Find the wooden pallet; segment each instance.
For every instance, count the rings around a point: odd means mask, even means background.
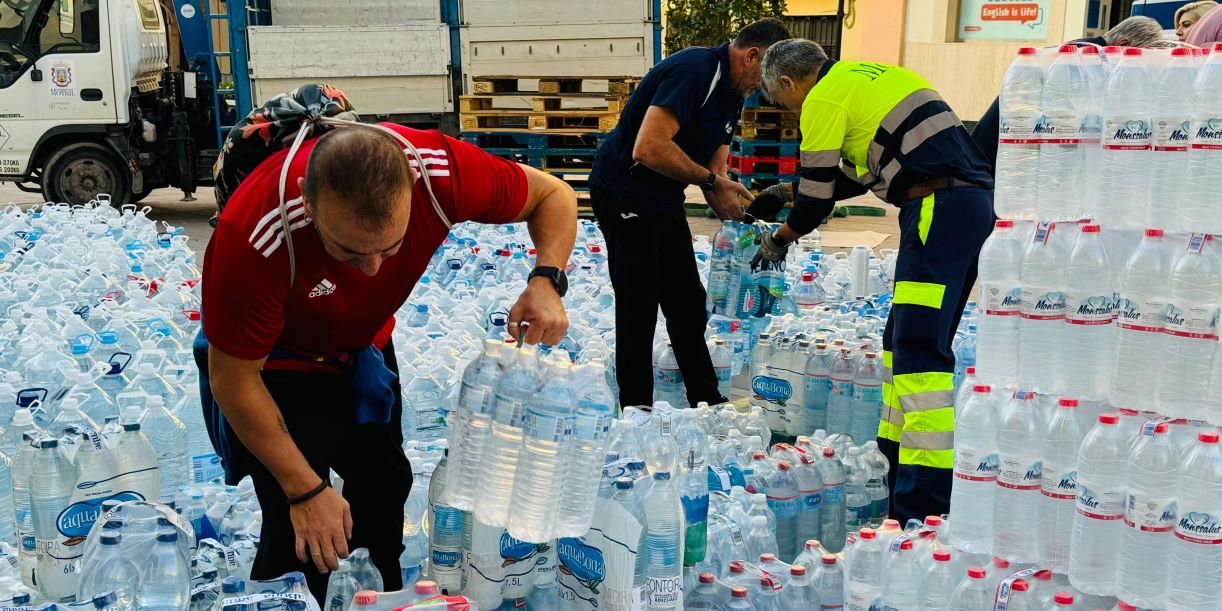
[[[798,156],[799,145],[796,140],[785,141],[775,140],[745,140],[737,135],[732,141],[730,147],[731,153],[742,156],[753,157],[793,158]]]
[[[794,127],[761,127],[746,125],[741,125],[739,134],[743,140],[785,140],[798,138],[799,134],[798,128]]]
[[[490,131],[492,132],[463,132],[459,135],[463,140],[485,149],[523,151],[561,150],[566,151],[594,151],[606,140],[606,134],[598,133],[555,133],[551,132],[535,133]]]
[[[502,111],[479,111],[460,114],[460,130],[465,131],[484,131],[488,130],[509,131],[607,132],[611,131],[617,125],[619,113],[600,111],[589,111],[565,110],[544,112],[522,111],[518,112]]]
[[[525,102],[529,102],[533,112],[545,112],[567,110],[579,110],[585,112],[621,112],[627,99],[625,96],[611,96],[595,93],[591,94],[561,94],[553,96],[542,96],[530,97],[513,94],[509,95],[500,94],[494,95],[460,96],[460,112],[466,113],[485,111],[523,112],[527,110],[520,105]]]
[[[774,108],[756,108],[752,109],[743,109],[740,116],[740,125],[760,127],[798,127],[799,120],[796,114],[786,109]]]
[[[737,155],[732,153],[728,160],[729,170],[744,174],[774,174],[781,175],[796,174],[799,160],[795,157],[754,157]]]
[[[568,94],[588,92],[601,92],[601,88],[605,85],[607,94],[628,96],[640,81],[640,77],[621,76],[587,77],[515,76],[473,76],[473,93],[478,94],[531,92],[542,94]],[[530,88],[532,82],[538,82],[535,89]]]

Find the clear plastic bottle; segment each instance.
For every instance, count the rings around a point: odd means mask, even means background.
[[[122,468],[135,470],[139,466],[157,463],[156,452],[142,430],[142,425],[133,417],[136,407],[129,407],[122,426],[123,430],[115,447],[115,458]],[[160,498],[160,478],[157,469],[145,471],[128,481],[134,480],[133,489],[147,498]]]
[[[956,427],[954,478],[952,483],[950,532],[952,540],[959,549],[976,554],[988,553],[991,547],[993,526],[992,513],[997,478],[1000,467],[996,437],[997,415],[990,395],[991,389],[988,385],[976,385],[973,394],[957,418]]]
[[[1082,144],[1085,149],[1082,170],[1079,174],[1080,178],[1073,195],[1082,201],[1083,218],[1095,218],[1101,199],[1106,196],[1096,188],[1097,184],[1093,177],[1098,175],[1102,156],[1101,144],[1103,95],[1108,77],[1099,48],[1091,46],[1084,46],[1079,49],[1089,96],[1081,132]]]
[[[1011,387],[1017,383],[1018,365],[1018,325],[1022,295],[1020,269],[1023,253],[1023,245],[1019,235],[1015,230],[1013,220],[1003,219],[996,221],[994,230],[983,246],[979,258],[980,290],[983,303],[983,314],[978,325],[976,370],[981,379],[988,380],[1002,387]]]
[[[1219,449],[1219,434],[1215,431],[1199,432],[1196,442],[1180,466],[1176,492],[1178,516],[1170,549],[1167,575],[1166,608],[1170,611],[1182,611],[1216,608],[1222,599],[1222,591],[1216,586],[1222,571],[1222,516],[1218,508],[1222,506],[1222,453]]]
[[[1106,397],[1112,362],[1099,355],[1110,354],[1115,341],[1115,306],[1113,270],[1106,251],[1100,239],[1100,225],[1082,225],[1075,244],[1066,263],[1065,276],[1066,296],[1065,325],[1062,330],[1063,336],[1064,374],[1062,378],[1062,389],[1066,395],[1093,400],[1101,400]]]
[[[34,443],[35,433],[25,433],[22,442],[18,444],[13,463],[12,479],[13,483],[13,507],[18,546],[18,557],[22,583],[28,587],[33,585],[33,574],[37,560],[37,550],[35,533],[33,528],[30,489],[34,457],[36,452]]]
[[[146,403],[146,410],[142,423],[142,429],[156,452],[160,491],[159,501],[172,506],[176,492],[190,481],[190,466],[186,452],[187,448],[187,434],[185,426],[178,418],[167,409],[161,396],[148,396]]]
[[[952,594],[960,580],[955,572],[955,568],[951,562],[952,556],[949,550],[942,549],[932,552],[932,563],[923,575],[919,589],[919,611],[949,611],[950,607]]]
[[[866,487],[871,475],[871,470],[863,455],[861,447],[850,447],[843,463],[845,471],[845,482],[846,526],[850,531],[869,526],[872,511],[872,504]]]
[[[646,518],[641,500],[633,488],[633,479],[622,477],[616,480],[613,493],[610,500],[620,506],[642,526],[636,548],[636,553],[631,592],[617,592],[610,583],[608,593],[608,605],[619,605],[623,608],[636,608],[633,604],[639,604],[643,599],[647,583],[646,564],[648,557],[648,531]]]
[[[699,574],[696,587],[684,596],[684,609],[689,611],[695,609],[708,609],[717,610],[723,608],[720,601],[722,597],[716,583],[716,577],[711,573],[705,572]]]
[[[554,538],[559,509],[559,499],[564,484],[566,448],[569,443],[575,398],[570,382],[570,370],[568,366],[549,365],[542,375],[544,382],[535,400],[527,405],[523,415],[523,447],[519,454],[507,528],[512,536],[523,541],[543,542]]]
[[[1058,392],[1063,374],[1062,333],[1066,308],[1065,279],[1065,256],[1060,246],[1060,240],[1052,237],[1055,226],[1042,222],[1037,226],[1033,239],[1025,249],[1020,270],[1022,297],[1018,328],[1020,334],[1018,346],[1018,381],[1020,386],[1046,393]]]
[[[1119,419],[1116,414],[1105,413],[1100,415],[1097,423],[1083,441],[1078,460],[1077,504],[1070,544],[1069,579],[1074,588],[1088,594],[1110,595],[1115,591],[1117,558],[1124,527],[1123,521],[1125,505],[1127,460],[1131,441],[1118,427]]]
[[[654,355],[654,402],[666,402],[675,406],[684,406],[688,405],[683,377],[671,344],[668,340],[665,344],[660,344]]]
[[[653,474],[652,485],[642,501],[647,524],[646,547],[646,588],[650,611],[676,608],[681,599],[682,568],[681,564],[682,512],[678,493],[672,486],[669,472],[658,472]]]
[[[805,566],[796,565],[789,568],[789,577],[781,592],[779,603],[780,609],[816,609],[821,605],[818,593]]]
[[[1112,380],[1107,403],[1119,408],[1145,409],[1157,404],[1157,374],[1166,355],[1164,333],[1167,286],[1170,269],[1168,253],[1163,244],[1163,230],[1146,228],[1142,241],[1130,257],[1119,277],[1117,307],[1117,338]]]
[[[993,554],[1011,562],[1022,563],[1035,563],[1038,558],[1037,541],[1027,523],[1031,516],[1038,514],[1040,504],[1042,476],[1040,446],[1041,434],[1035,394],[1020,390],[1015,392],[1007,410],[1001,420],[997,434],[997,444],[1000,469],[997,476],[993,507]]]
[[[1215,43],[1212,52],[1200,70],[1194,84],[1192,129],[1188,156],[1189,178],[1186,187],[1187,203],[1190,210],[1198,210],[1203,213],[1190,220],[1197,225],[1192,230],[1210,233],[1222,233],[1222,223],[1217,219],[1215,194],[1216,186],[1222,182],[1222,46]]]
[[[490,435],[495,408],[495,387],[500,371],[500,356],[503,342],[493,339],[486,339],[482,353],[468,365],[463,374],[452,435],[449,468],[454,475],[445,491],[447,504],[462,511],[472,511],[477,493],[479,472]]]
[[[1176,479],[1179,463],[1179,452],[1168,436],[1168,425],[1160,422],[1138,440],[1128,458],[1127,496],[1124,521],[1125,527],[1118,556],[1117,596],[1145,608],[1159,608],[1163,606],[1167,572],[1167,555],[1176,521],[1175,495]]]
[[[757,608],[751,604],[748,589],[742,586],[735,586],[730,589],[730,599],[725,608],[729,610],[737,611],[756,610]]]
[[[1166,353],[1158,357],[1162,364],[1162,373],[1158,381],[1158,412],[1169,417],[1201,420],[1209,417],[1209,381],[1218,344],[1219,303],[1222,299],[1222,267],[1218,259],[1217,246],[1209,235],[1192,234],[1186,251],[1173,266],[1170,277],[1167,312],[1164,327]]]
[[[38,545],[38,557],[33,579],[40,591],[50,600],[61,600],[76,594],[76,574],[65,569],[72,566],[73,560],[62,561],[70,555],[62,549],[58,527],[58,517],[68,507],[75,483],[74,470],[59,450],[58,439],[44,439],[38,441],[38,448],[33,457],[31,470],[30,493],[33,533]]]
[[[757,558],[761,555],[767,553],[775,554],[778,550],[777,538],[774,530],[768,527],[768,517],[756,515],[749,518],[750,529],[747,533],[747,549],[750,557]]]
[[[1152,147],[1150,179],[1152,204],[1149,215],[1145,220],[1146,226],[1159,226],[1174,232],[1191,232],[1201,230],[1205,221],[1214,213],[1212,207],[1198,208],[1201,199],[1194,197],[1189,188],[1189,143],[1192,130],[1193,100],[1190,93],[1198,71],[1188,48],[1179,48],[1171,50],[1171,59],[1158,73],[1158,80],[1153,92],[1154,98],[1152,121]],[[1166,206],[1162,202],[1178,202],[1178,205]]]
[[[831,611],[844,608],[845,599],[845,587],[843,569],[836,556],[831,554],[822,554],[820,562],[811,582],[818,593],[820,603],[822,611]]]
[[[822,286],[816,279],[816,273],[807,271],[802,273],[798,284],[793,293],[794,299],[799,308],[804,310],[813,309],[826,303],[826,293]]]
[[[800,504],[800,492],[797,480],[789,463],[783,460],[777,462],[777,469],[771,473],[765,484],[765,489],[768,505],[776,517],[776,531],[777,551],[783,559],[790,560],[794,557],[793,550],[797,542],[797,526]]]
[[[429,485],[429,545],[430,551],[429,578],[436,582],[442,590],[449,594],[457,594],[461,588],[463,568],[462,555],[463,524],[461,511],[444,503],[445,491],[453,480],[448,477],[448,450],[434,470]]]
[[[831,354],[826,343],[815,343],[815,349],[808,357],[805,370],[806,378],[804,398],[806,411],[805,422],[809,430],[826,429],[828,404],[831,387],[830,375],[831,363]]]
[[[731,278],[735,275],[734,262],[734,255],[737,238],[737,231],[732,221],[723,221],[722,225],[714,236],[712,246],[709,277],[708,282],[708,311],[717,314],[723,314],[732,313],[735,304],[729,301],[731,293]]]
[[[328,587],[323,611],[347,611],[354,599],[356,594],[360,589],[360,585],[352,575],[349,563],[342,559],[339,563],[339,569],[331,574],[328,579]]]
[[[589,530],[593,517],[600,479],[598,475],[604,462],[610,437],[610,426],[615,417],[613,394],[605,381],[605,368],[601,361],[595,361],[584,366],[583,375],[574,383],[577,399],[569,454],[564,463],[564,493],[560,504],[557,531],[559,536],[579,537]]]
[[[487,525],[503,527],[507,524],[510,500],[513,491],[519,453],[522,445],[522,421],[526,405],[535,401],[539,384],[535,371],[537,356],[536,349],[528,344],[513,352],[506,360],[506,367],[495,388],[495,412],[489,446],[479,477],[479,489],[482,499],[474,508],[479,521]]]
[[[1053,410],[1040,438],[1042,476],[1038,534],[1039,564],[1063,575],[1068,572],[1069,544],[1074,520],[1077,496],[1077,464],[1082,435],[1077,416],[1078,400],[1066,397],[1059,400],[1057,409]]]
[[[108,592],[115,592],[121,608],[131,608],[135,600],[136,589],[141,577],[140,569],[132,559],[127,557],[121,550],[121,535],[117,532],[103,532],[100,536],[98,550],[91,567],[82,567],[81,580],[77,588],[78,599],[84,599],[93,595]]]
[[[1076,183],[1081,175],[1085,161],[1081,130],[1090,98],[1086,75],[1076,45],[1066,44],[1059,48],[1057,57],[1048,70],[1043,82],[1040,111],[1041,117],[1036,130],[1040,136],[1038,182],[1037,195],[1036,218],[1048,221],[1074,221],[1086,217],[1082,199],[1065,195],[1076,191]]]
[[[866,352],[854,376],[853,383],[853,400],[851,404],[848,432],[857,440],[866,440],[877,436],[882,409],[882,365],[876,352]]]
[[[159,532],[156,537],[156,543],[141,567],[141,579],[136,591],[136,608],[151,611],[180,611],[188,607],[190,600],[190,570],[186,559],[177,546],[178,532],[171,530]]]
[[[847,574],[845,578],[845,609],[849,611],[869,611],[873,602],[881,593],[881,583],[886,557],[874,530],[869,528],[861,528],[857,542],[850,549],[846,558]]]
[[[684,549],[683,566],[693,566],[703,561],[707,552],[707,519],[709,512],[709,488],[707,450],[707,440],[697,422],[700,414],[694,410],[679,411],[679,423],[676,428],[680,451],[677,485],[684,517]]]
[[[850,351],[846,349],[842,349],[834,361],[829,375],[830,385],[827,415],[827,425],[826,430],[830,433],[846,433],[850,431],[853,395],[854,390],[853,381],[856,374],[857,365]]]
[[[1036,48],[1022,47],[1003,78],[999,100],[999,135],[995,174],[999,178],[995,191],[994,208],[998,216],[1009,219],[1032,220],[1036,218],[1036,202],[1030,187],[1038,183],[1040,140],[1035,130],[1041,114],[1040,106],[1044,75],[1036,57]]]
[[[718,381],[718,390],[722,397],[730,398],[731,394],[731,386],[733,363],[733,351],[721,338],[715,337],[710,352],[713,368]]]
[[[956,587],[950,598],[950,611],[979,611],[988,609],[993,606],[994,594],[986,584],[986,573],[983,567],[972,567],[967,570],[967,578]]]
[[[802,452],[799,458],[799,462],[793,470],[799,489],[799,511],[797,519],[796,534],[792,556],[795,558],[802,553],[809,541],[822,538],[822,529],[823,485],[816,459]]]
[[[1138,227],[1144,224],[1150,209],[1150,184],[1152,139],[1151,118],[1153,114],[1152,93],[1155,88],[1151,80],[1149,71],[1142,61],[1143,50],[1139,48],[1126,48],[1120,61],[1112,71],[1104,92],[1102,111],[1103,126],[1101,139],[1102,159],[1097,188],[1115,195],[1099,199],[1101,204],[1095,219],[1099,224],[1109,227]]]
[[[918,609],[920,602],[919,590],[922,579],[921,562],[914,547],[914,539],[908,539],[899,543],[899,550],[889,554],[885,564],[882,592],[882,600],[885,608],[904,609]]]
[[[821,540],[826,550],[838,554],[844,547],[847,535],[845,500],[845,484],[846,476],[844,467],[833,449],[829,447],[823,449],[821,456],[816,463],[823,485],[822,507],[820,511],[821,533]]]
[[[889,460],[879,449],[876,440],[871,439],[863,445],[863,455],[870,469],[870,477],[866,484],[866,491],[871,503],[871,515],[870,522],[873,527],[882,524],[887,517],[889,509],[889,492],[887,486],[887,480],[890,467]]]

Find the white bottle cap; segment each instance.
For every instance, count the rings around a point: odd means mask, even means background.
[[[164,400],[161,396],[155,395],[151,395],[146,398],[146,408],[151,409],[155,406],[159,408],[164,406]]]
[[[19,408],[15,410],[12,423],[12,426],[17,427],[27,427],[33,425],[33,419],[31,411],[27,408]]]
[[[121,420],[126,423],[138,423],[141,419],[141,409],[135,405],[128,405],[123,412]]]

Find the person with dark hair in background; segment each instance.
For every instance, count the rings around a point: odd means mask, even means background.
[[[206,250],[202,282],[203,331],[195,344],[207,425],[231,485],[250,474],[264,517],[251,578],[270,579],[292,571],[304,571],[311,592],[322,601],[328,577],[352,548],[367,547],[388,591],[400,589],[403,509],[413,474],[402,449],[400,385],[391,337],[395,317],[454,223],[473,221],[493,224],[526,221],[537,251],[537,265],[509,316],[509,334],[530,343],[558,344],[568,326],[561,298],[567,287],[564,270],[576,237],[576,198],[571,188],[554,176],[498,158],[439,133],[383,124],[397,137],[371,126],[340,126],[293,149],[278,152],[259,165],[233,193]],[[332,468],[345,480],[342,494],[329,487]]]
[[[733,41],[714,48],[692,47],[670,56],[652,68],[628,100],[617,126],[600,148],[590,176],[592,208],[607,242],[609,271],[616,298],[616,369],[622,405],[651,405],[653,401],[652,351],[658,310],[661,306],[690,404],[723,402],[704,336],[707,319],[705,291],[697,269],[684,207],[686,186],[699,185],[709,206],[722,219],[738,220],[744,217],[740,198],[750,200],[753,194],[727,175],[729,146],[744,98],[760,87],[762,56],[771,45],[790,36],[785,26],[776,19],[763,19],[744,27]]]

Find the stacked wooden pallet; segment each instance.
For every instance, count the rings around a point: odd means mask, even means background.
[[[797,115],[789,110],[770,104],[757,92],[745,101],[738,128],[730,147],[729,170],[730,176],[755,192],[782,182],[796,181],[796,173],[799,166],[798,154],[799,134]]]
[[[588,179],[597,149],[616,125],[629,96],[640,80],[635,77],[558,77],[487,76],[473,78],[472,94],[460,97],[460,115],[461,137],[491,153],[558,175],[582,195],[589,192]],[[584,215],[589,216],[589,208],[582,208]]]

